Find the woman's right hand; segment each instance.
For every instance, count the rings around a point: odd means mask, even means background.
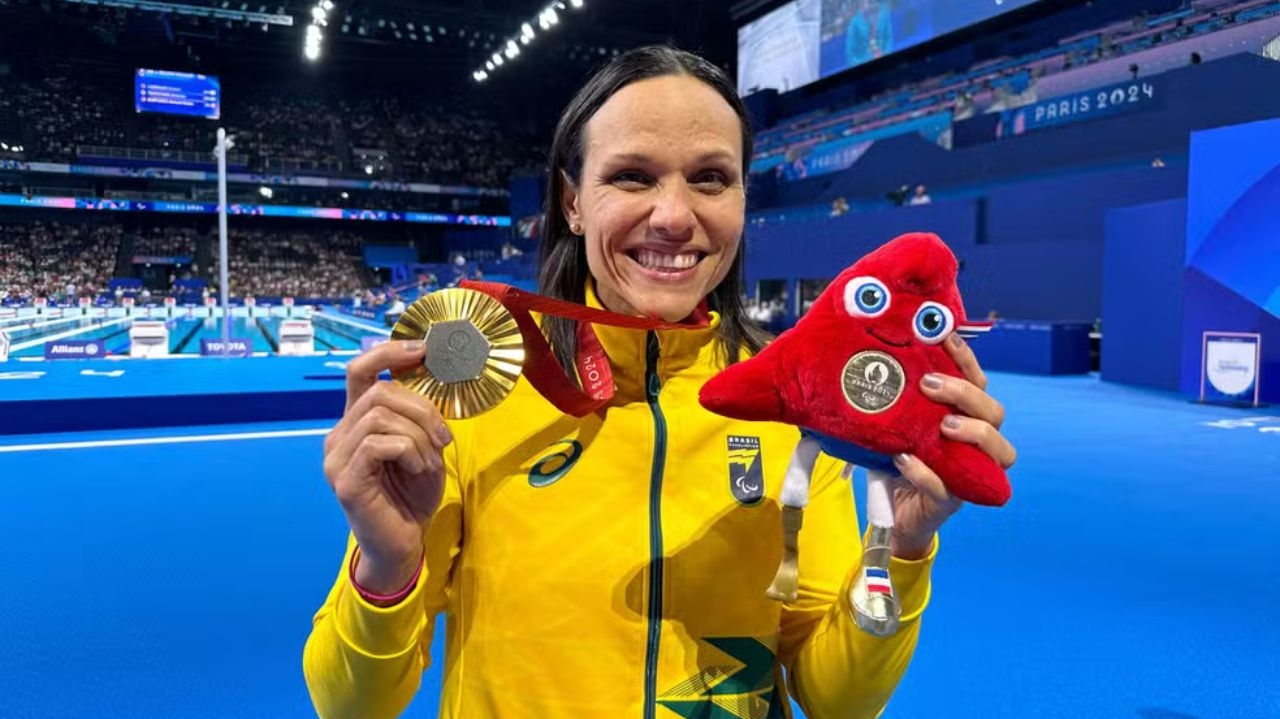
[[[394,383],[378,380],[379,372],[410,367],[423,361],[425,347],[422,342],[388,341],[354,358],[347,366],[347,403],[342,419],[326,437],[324,467],[326,477],[342,507],[360,551],[355,581],[375,593],[392,594],[410,582],[422,558],[424,532],[442,499],[444,479],[443,450],[453,439],[436,408],[413,392]]]

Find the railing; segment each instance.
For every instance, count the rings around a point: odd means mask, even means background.
[[[102,194],[104,199],[173,201],[174,202],[191,201],[191,197],[184,193],[157,191],[110,190],[105,190]],[[216,189],[213,195],[216,202]],[[89,196],[93,196],[92,191]]]
[[[43,195],[69,197],[84,198],[92,199],[97,197],[93,188],[73,187],[49,186],[33,186],[28,187],[29,194],[34,195]]]
[[[131,148],[90,145],[78,145],[77,156],[84,157],[144,161],[177,162],[193,164],[215,164],[212,147],[209,152],[198,152],[171,150]],[[248,166],[248,157],[242,154],[228,153],[227,160],[229,165]]]
[[[343,163],[336,160],[307,160],[291,158],[269,158],[264,161],[264,171],[269,174],[280,173],[321,172],[338,174],[343,172]]]

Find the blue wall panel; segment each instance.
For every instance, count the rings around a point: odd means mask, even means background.
[[[1280,402],[1280,240],[1276,239],[1280,228],[1280,119],[1196,132],[1191,141],[1191,176],[1185,248],[1183,348],[1182,391],[1191,396],[1199,396],[1203,331],[1251,332],[1262,334],[1261,402]]]
[[[1103,245],[1107,213],[1115,207],[1184,196],[1187,178],[1182,166],[1160,169],[1144,168],[1103,171],[1037,181],[995,189],[988,198],[937,202],[929,206],[886,209],[818,220],[773,222],[748,226],[748,279],[831,277],[858,257],[902,232],[916,230],[939,232],[963,263],[960,281],[968,310],[977,317],[995,309],[1003,318],[1091,322],[1102,315]]]
[[[1010,242],[1083,242],[1101,244],[1104,238],[1106,213],[1113,208],[1161,200],[1185,197],[1187,187],[1185,166],[1158,168],[1144,167],[1098,172],[1032,181],[995,188],[987,193],[987,231],[985,241],[994,244]]]
[[[414,247],[387,245],[366,244],[363,249],[364,262],[366,266],[383,268],[390,267],[400,264],[411,264],[418,261],[417,251]]]
[[[810,220],[773,222],[751,225],[746,230],[747,252],[746,266],[749,286],[762,279],[807,278],[831,278],[865,254],[901,234],[914,231],[934,232],[943,238],[958,255],[975,245],[978,236],[979,204],[976,200],[942,202],[920,208],[905,208]]]
[[[1099,316],[1101,288],[1101,243],[1064,241],[981,245],[962,255],[965,263],[960,282],[967,310],[977,318],[985,317],[989,311],[996,310],[1002,318],[1092,322]]]
[[[1103,380],[1177,391],[1181,366],[1182,302],[1187,204],[1181,199],[1116,209],[1108,214],[1103,265],[1102,315],[1103,331],[1101,374]]]

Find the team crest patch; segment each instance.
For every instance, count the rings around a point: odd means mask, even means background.
[[[759,437],[737,436],[730,435],[728,439],[728,455],[729,485],[731,493],[739,503],[748,506],[757,504],[764,498],[764,483],[760,442]]]

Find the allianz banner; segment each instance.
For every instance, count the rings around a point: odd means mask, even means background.
[[[91,359],[103,357],[106,353],[106,348],[100,341],[88,340],[60,340],[45,343],[44,348],[45,359]]]

